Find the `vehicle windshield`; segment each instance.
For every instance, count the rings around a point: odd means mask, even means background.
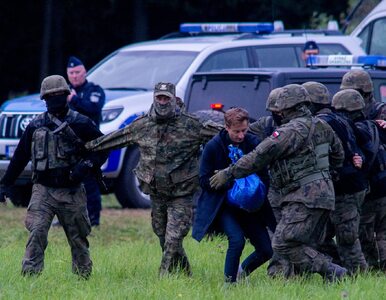
[[[100,85],[105,89],[149,90],[153,89],[155,84],[159,82],[170,82],[176,84],[198,54],[198,52],[186,51],[120,51],[90,72],[88,76],[88,80]]]

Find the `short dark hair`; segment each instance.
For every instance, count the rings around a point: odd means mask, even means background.
[[[246,119],[249,123],[249,116],[248,111],[240,107],[236,107],[227,110],[224,115],[224,122],[227,127],[229,127],[235,124],[244,122]]]

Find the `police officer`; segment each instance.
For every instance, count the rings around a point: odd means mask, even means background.
[[[130,145],[138,145],[140,153],[140,160],[135,172],[140,182],[142,191],[150,195],[152,212],[152,225],[154,233],[158,236],[163,254],[159,271],[161,276],[180,268],[189,275],[191,271],[189,262],[183,247],[183,240],[191,227],[192,219],[193,194],[198,187],[198,156],[201,144],[205,143],[218,133],[220,128],[209,125],[204,125],[194,117],[184,112],[177,104],[174,84],[160,82],[155,86],[154,95],[154,100],[149,112],[122,129],[111,133],[87,144],[86,147],[95,151],[120,148]]]
[[[359,270],[363,271],[367,269],[367,264],[362,251],[358,236],[358,228],[360,216],[360,209],[368,188],[368,184],[365,172],[362,169],[362,163],[364,159],[364,155],[357,142],[357,138],[361,139],[361,136],[356,136],[357,131],[353,122],[344,115],[339,112],[333,113],[330,108],[329,92],[326,86],[317,82],[307,82],[302,85],[308,92],[311,100],[310,109],[312,113],[325,121],[331,126],[341,141],[345,152],[345,158],[343,163],[343,167],[338,170],[337,180],[334,181],[335,199],[335,210],[331,212],[329,222],[327,223],[325,240],[321,244],[320,251],[324,251],[349,270],[351,274]],[[332,106],[336,109],[342,108],[342,94],[348,94],[344,92],[340,92],[333,96],[333,102]],[[336,245],[333,239],[334,235],[336,236]]]
[[[105,102],[105,94],[103,90],[100,86],[86,80],[86,70],[84,64],[77,58],[72,55],[69,59],[67,67],[67,74],[70,85],[71,92],[67,98],[70,108],[88,117],[95,122],[95,123],[99,128],[102,108]],[[84,181],[87,197],[87,207],[92,227],[100,225],[100,213],[102,209],[101,196],[99,187],[97,182],[93,176],[87,176]]]
[[[331,263],[329,258],[317,251],[314,247],[315,243],[320,240],[323,233],[324,226],[329,216],[329,212],[334,208],[334,191],[329,169],[341,166],[344,156],[342,145],[330,127],[324,122],[311,116],[311,113],[306,106],[310,101],[307,91],[301,85],[291,84],[283,87],[275,104],[277,113],[282,116],[282,125],[275,130],[272,135],[264,140],[250,153],[242,157],[235,165],[220,171],[211,178],[211,187],[219,188],[232,178],[240,178],[257,171],[269,165],[271,180],[279,188],[282,199],[282,217],[276,229],[272,243],[274,251],[291,261],[301,273],[320,273],[327,281],[334,281],[345,276],[347,270],[335,264]]]
[[[70,91],[65,79],[58,75],[52,75],[42,80],[40,96],[46,101],[47,111],[39,115],[30,122],[21,138],[6,172],[1,181],[0,198],[3,202],[9,188],[30,160],[32,161],[33,181],[32,195],[27,211],[25,223],[29,236],[22,264],[22,275],[36,275],[42,272],[44,264],[44,252],[48,243],[47,238],[52,219],[57,216],[65,231],[72,255],[72,268],[73,272],[84,278],[88,278],[92,270],[92,263],[89,253],[89,245],[87,237],[91,229],[86,207],[86,197],[82,182],[83,178],[95,168],[99,168],[106,158],[105,154],[88,153],[82,150],[85,142],[103,135],[91,120],[84,116],[69,109],[66,98]]]
[[[302,58],[305,63],[306,64],[307,64],[308,58],[313,55],[318,55],[319,53],[319,48],[316,42],[312,40],[308,41],[304,44],[304,45],[302,53]]]

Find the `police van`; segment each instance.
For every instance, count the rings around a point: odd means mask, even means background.
[[[312,39],[318,44],[321,54],[364,54],[359,39],[348,36],[303,31],[295,33],[280,32],[272,35],[273,23],[252,23],[198,24],[194,23],[180,25],[180,32],[157,40],[129,45],[114,52],[104,59],[88,72],[87,79],[102,86],[105,90],[107,99],[102,114],[101,131],[106,134],[130,124],[134,119],[148,111],[153,99],[152,90],[159,81],[175,83],[178,97],[184,98],[189,79],[193,73],[233,68],[282,67],[300,67],[304,65],[301,54],[305,42]],[[21,135],[32,118],[46,109],[44,103],[36,94],[7,101],[1,106],[0,119],[0,177],[5,172]],[[112,151],[102,169],[109,187],[115,194],[122,207],[149,207],[150,201],[139,189],[137,180],[132,171],[139,159],[138,150],[134,147]],[[29,165],[17,180],[14,190],[13,204],[26,205],[29,200],[31,185],[31,173]]]
[[[353,68],[363,68],[367,70],[372,78],[374,89],[374,96],[377,101],[386,102],[386,57],[380,56],[338,56],[334,55],[326,56],[310,56],[307,68],[267,68],[223,70],[206,72],[198,72],[192,75],[185,97],[185,104],[188,111],[192,112],[198,112],[206,117],[214,116],[217,120],[224,115],[221,113],[234,106],[239,106],[248,110],[252,122],[264,115],[270,114],[266,110],[266,101],[271,90],[289,84],[302,84],[308,81],[315,81],[324,84],[328,89],[331,97],[339,91],[343,75]]]

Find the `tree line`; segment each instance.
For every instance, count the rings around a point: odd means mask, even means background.
[[[15,0],[0,2],[0,15],[2,44],[1,48],[0,65],[3,74],[0,85],[0,101],[28,93],[38,92],[41,78],[54,73],[64,75],[68,57],[74,55],[82,59],[88,69],[114,50],[130,43],[158,38],[168,33],[178,30],[180,22],[269,22],[275,20],[282,20],[287,28],[307,28],[325,25],[323,20],[333,18],[339,21],[349,10],[349,1],[317,0],[310,1],[302,0],[187,0],[66,0]]]

